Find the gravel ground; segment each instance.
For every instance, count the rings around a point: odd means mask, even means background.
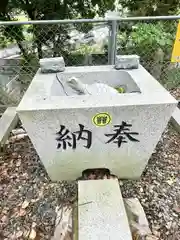
[[[152,231],[155,236],[162,240],[180,240],[180,174],[180,136],[170,127],[165,131],[154,152],[150,160],[148,165],[143,174],[140,181],[126,181],[120,182],[123,197],[137,197],[140,201],[144,209]]]
[[[12,143],[10,142],[5,155],[0,156],[0,193],[1,197],[0,208],[0,239],[6,240],[13,239],[31,239],[40,240],[49,239],[53,232],[56,215],[56,207],[63,202],[71,202],[76,198],[77,184],[75,181],[70,183],[64,182],[56,183],[52,183],[49,179],[28,137],[26,137],[22,140],[16,141]],[[124,197],[137,197],[143,206],[150,224],[153,234],[161,240],[180,240],[180,146],[180,136],[175,132],[173,128],[169,125],[165,131],[152,156],[147,167],[144,172],[140,181],[120,181],[121,190]]]
[[[175,89],[172,89],[170,92],[176,99],[180,101],[180,87]]]
[[[1,231],[0,234],[0,239],[31,239],[40,240],[49,239],[53,232],[56,215],[55,207],[64,202],[70,201],[76,194],[77,187],[75,182],[69,183],[65,182],[57,183],[52,183],[49,179],[46,172],[41,163],[28,137],[24,139],[10,144],[5,155],[0,157],[0,193],[1,197],[0,210],[0,217],[1,221],[0,226]]]

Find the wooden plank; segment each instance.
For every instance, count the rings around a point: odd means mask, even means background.
[[[81,240],[132,240],[132,237],[124,204],[123,200],[119,186],[118,180],[112,180],[108,179],[106,180],[97,180],[79,181],[78,184],[78,239]]]
[[[171,121],[175,129],[180,133],[180,109],[177,107],[174,112],[171,118]]]
[[[6,110],[0,119],[0,146],[2,147],[5,143],[7,140],[12,129],[17,125],[18,121],[18,117],[16,111],[16,107],[10,107],[6,109]]]

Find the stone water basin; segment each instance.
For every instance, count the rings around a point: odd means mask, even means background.
[[[140,177],[174,110],[178,102],[140,65],[138,69],[128,70],[117,70],[112,66],[103,66],[66,67],[64,72],[43,74],[38,70],[22,100],[17,109],[20,118],[37,152],[49,175],[52,180],[73,180],[80,176],[83,170],[91,168],[108,168],[114,174],[121,178],[128,179],[136,179]],[[83,83],[90,84],[97,82],[105,83],[115,88],[121,86],[125,87],[126,93],[109,96],[105,95],[75,95],[66,84],[66,80],[73,76],[79,78]]]

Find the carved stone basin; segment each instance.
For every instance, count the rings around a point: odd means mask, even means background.
[[[177,104],[176,100],[140,65],[138,69],[130,70],[117,70],[112,66],[66,67],[64,72],[57,73],[42,74],[39,69],[17,109],[20,118],[39,156],[52,180],[73,180],[80,176],[83,170],[90,168],[108,168],[113,173],[121,178],[130,179],[134,179],[140,177],[175,108]],[[67,85],[66,80],[73,76],[78,78],[84,83],[91,84],[95,82],[105,83],[113,87],[124,86],[126,93],[109,96],[103,95],[75,95]]]

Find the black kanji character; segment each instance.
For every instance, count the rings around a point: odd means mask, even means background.
[[[140,141],[132,136],[133,135],[139,135],[139,133],[135,132],[130,132],[130,129],[128,128],[132,127],[132,124],[128,124],[124,121],[123,120],[121,125],[115,125],[113,126],[117,129],[114,129],[115,133],[113,134],[105,134],[105,136],[110,137],[112,137],[105,143],[108,143],[113,142],[118,144],[118,147],[120,147],[122,143],[127,143],[126,139],[128,138],[131,141],[139,142]]]
[[[80,130],[75,132],[74,133],[74,134],[78,134],[77,139],[78,140],[83,139],[81,140],[86,140],[87,142],[87,143],[84,147],[89,149],[91,147],[92,141],[92,132],[88,130],[85,130],[83,125],[81,124],[79,124]],[[86,137],[83,137],[83,133],[86,134]]]
[[[56,139],[58,143],[57,145],[57,149],[61,148],[62,146],[63,150],[66,150],[67,149],[67,145],[73,149],[77,148],[76,147],[76,138],[75,134],[72,133],[63,125],[60,126],[60,130],[61,131],[57,132],[58,137]]]

